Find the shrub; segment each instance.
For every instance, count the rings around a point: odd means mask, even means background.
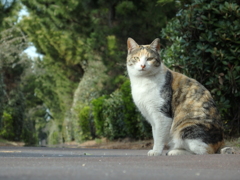
[[[13,123],[13,119],[11,115],[5,112],[3,114],[2,122],[2,126],[0,130],[0,136],[6,139],[10,140],[14,140],[15,135],[14,130]]]
[[[102,96],[96,99],[92,100],[93,112],[94,121],[96,133],[96,135],[100,137],[104,136],[104,125],[103,112],[103,108],[104,100],[108,97],[104,95],[105,96]]]
[[[104,99],[103,110],[104,130],[104,136],[111,140],[114,139],[122,138],[127,137],[125,126],[124,117],[124,109],[121,92],[118,90],[117,90],[112,94],[109,96],[111,97],[105,100]]]
[[[194,0],[192,4],[185,9],[180,11],[177,16],[162,32],[162,37],[167,39],[172,44],[162,53],[164,53],[163,57],[169,60],[166,60],[171,63],[171,67],[188,75],[196,79],[210,90],[216,102],[225,124],[228,129],[230,134],[236,131],[235,125],[240,122],[240,43],[239,39],[240,35],[240,25],[239,21],[240,15],[240,9],[238,1],[231,0],[227,2],[223,0],[215,0],[211,1],[203,0]]]
[[[38,140],[37,137],[36,131],[34,125],[35,127],[35,123],[29,119],[25,119],[22,131],[21,138],[24,141],[25,145],[29,146],[30,145],[36,145]]]
[[[86,106],[80,111],[79,116],[79,125],[81,130],[80,133],[80,138],[82,141],[91,139],[91,122],[90,115],[91,111],[89,110],[91,110],[89,106]]]

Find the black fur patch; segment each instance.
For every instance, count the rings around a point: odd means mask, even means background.
[[[181,132],[182,136],[182,139],[202,139],[203,142],[207,144],[214,144],[223,140],[223,136],[221,128],[219,128],[211,124],[209,128],[206,126],[202,124],[197,124],[195,125],[184,128]]]
[[[160,95],[165,101],[161,108],[160,107],[160,112],[161,112],[167,117],[173,118],[171,117],[173,117],[171,101],[172,101],[172,75],[170,71],[167,71],[166,73],[165,80],[165,84],[163,86],[162,90],[160,91]]]

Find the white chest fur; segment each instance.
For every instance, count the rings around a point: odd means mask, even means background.
[[[132,92],[133,99],[136,105],[139,109],[143,115],[151,124],[154,123],[154,114],[159,113],[160,113],[160,107],[164,104],[164,100],[161,96],[160,94],[161,90],[162,87],[165,82],[165,73],[159,73],[153,76],[144,77],[142,76],[130,76]]]

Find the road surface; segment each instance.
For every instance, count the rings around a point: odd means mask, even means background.
[[[240,154],[224,155],[201,155],[181,156],[167,157],[169,156],[147,157],[147,150],[116,150],[94,149],[66,148],[27,147],[0,147],[0,180],[96,180],[179,180],[240,180]]]

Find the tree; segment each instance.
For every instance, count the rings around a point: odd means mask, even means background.
[[[1,23],[0,26],[0,50],[1,48],[0,55],[0,130],[4,130],[4,123],[6,126],[6,122],[3,122],[3,113],[8,107],[8,105],[13,99],[16,100],[15,104],[21,103],[19,104],[20,108],[24,107],[21,104],[22,103],[21,98],[21,92],[18,91],[16,87],[20,79],[18,78],[22,71],[21,60],[20,54],[26,46],[26,37],[19,28],[15,26],[14,22],[16,22],[17,18],[16,14],[19,9],[19,4],[15,1],[9,1],[1,1],[0,6],[1,11],[0,16]],[[13,119],[13,117],[9,118],[4,118],[14,123],[12,124],[13,130],[13,134],[15,131],[14,137],[20,137],[22,127],[23,119],[23,114],[22,110],[18,109],[19,114],[16,111],[11,114],[10,115],[16,114],[18,114],[17,118]],[[16,90],[16,96],[11,94],[12,90]],[[6,112],[6,116],[9,116]],[[13,96],[17,99],[12,98]]]
[[[29,118],[29,111],[37,106],[41,106],[42,102],[34,96],[35,83],[33,78],[29,82],[30,78],[34,76],[33,63],[23,52],[28,47],[28,39],[26,35],[18,26],[18,13],[21,7],[18,1],[13,0],[1,1],[0,6],[1,10],[0,15],[1,22],[0,27],[0,98],[0,136],[9,140],[23,141],[27,144],[36,144],[36,142],[35,117]]]
[[[4,28],[5,22],[4,20],[8,15],[12,13],[13,10],[16,3],[15,1],[1,1],[0,6],[0,33]],[[2,54],[1,52],[3,52],[1,49],[0,53],[1,53],[0,56],[0,128],[1,128],[3,112],[4,98],[4,91],[3,74],[2,75],[3,67],[3,61]],[[1,34],[0,39],[1,39],[0,44],[2,44],[3,40],[2,41],[2,36]]]
[[[30,40],[36,47],[38,52],[44,55],[39,64],[42,70],[42,74],[37,78],[38,84],[36,90],[37,96],[44,102],[51,113],[52,117],[52,126],[50,134],[53,138],[52,142],[56,142],[62,139],[68,140],[75,139],[79,136],[78,129],[81,129],[78,124],[79,112],[86,106],[91,107],[91,101],[99,97],[104,94],[110,94],[120,87],[123,82],[117,80],[119,75],[123,75],[125,71],[126,38],[130,36],[135,37],[138,41],[143,43],[152,41],[152,39],[159,35],[161,28],[165,26],[168,20],[174,16],[176,11],[175,0],[164,4],[158,4],[157,1],[137,0],[122,1],[118,0],[109,1],[101,0],[70,0],[72,1],[62,0],[53,1],[45,0],[38,0],[34,1],[22,0],[29,12],[30,16],[23,19],[21,26],[22,30],[28,35]],[[69,132],[65,132],[67,128]],[[92,113],[92,111],[87,112]]]

